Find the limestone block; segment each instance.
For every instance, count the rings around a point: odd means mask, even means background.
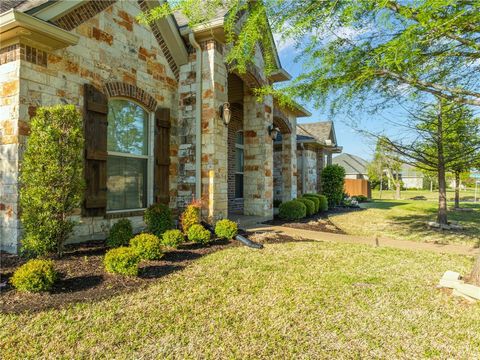
[[[440,280],[439,285],[440,286],[442,287],[453,288],[458,284],[460,283],[461,276],[458,272],[450,271],[446,271]]]

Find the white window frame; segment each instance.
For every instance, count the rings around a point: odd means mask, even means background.
[[[245,161],[244,144],[239,144],[236,142],[238,133],[242,133],[243,141],[245,141],[244,134],[244,132],[245,131],[241,130],[236,132],[235,141],[235,152],[239,149],[242,150],[243,154],[243,171],[245,166]],[[240,172],[237,171],[237,157],[235,153],[235,199],[236,200],[243,200],[244,198],[245,197],[238,198],[240,197],[236,197],[236,175],[242,175],[243,181],[244,179],[244,171]],[[245,196],[243,189],[242,191]]]
[[[154,191],[153,187],[154,179],[154,147],[155,135],[154,133],[155,129],[154,112],[150,111],[138,102],[126,97],[113,97],[108,99],[108,101],[115,100],[123,100],[131,102],[139,106],[148,114],[147,125],[147,155],[140,155],[130,154],[112,151],[107,151],[107,163],[108,161],[108,156],[124,157],[138,159],[147,159],[147,203],[147,207],[141,208],[113,210],[107,210],[107,214],[123,213],[128,212],[143,211],[153,204],[154,196]],[[108,201],[108,191],[107,193],[107,203]]]

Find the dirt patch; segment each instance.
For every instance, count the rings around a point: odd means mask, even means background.
[[[282,226],[299,229],[332,233],[341,234],[346,234],[343,230],[339,228],[330,221],[329,216],[335,214],[339,214],[358,211],[362,211],[365,209],[359,208],[355,208],[339,207],[320,214],[318,214],[295,221],[290,221],[281,219],[276,217],[272,220],[264,222],[264,224],[272,225],[277,226]]]
[[[83,301],[96,301],[117,295],[141,289],[169,274],[183,269],[191,263],[205,255],[230,247],[239,246],[239,242],[217,240],[206,246],[194,244],[185,244],[178,249],[167,252],[161,260],[155,261],[141,261],[139,277],[127,277],[111,275],[104,271],[103,260],[106,249],[104,245],[99,243],[78,245],[69,249],[61,259],[55,260],[55,267],[60,274],[60,279],[50,293],[33,294],[18,292],[10,285],[9,280],[13,273],[25,260],[17,256],[4,253],[0,254],[0,283],[4,286],[0,288],[1,313],[16,313],[28,310],[34,312],[54,308],[60,308],[68,304]]]

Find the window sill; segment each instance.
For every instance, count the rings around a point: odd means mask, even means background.
[[[136,210],[131,210],[107,212],[107,214],[103,217],[106,219],[113,219],[138,216],[143,216],[145,212],[146,209],[138,209]]]

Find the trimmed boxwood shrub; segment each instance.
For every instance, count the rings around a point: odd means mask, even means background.
[[[315,214],[315,202],[308,198],[298,198],[294,201],[299,201],[306,205],[306,215],[309,216]]]
[[[299,201],[291,200],[293,201],[288,201],[281,204],[279,208],[279,217],[283,219],[290,220],[297,220],[305,217],[307,209],[305,204]]]
[[[54,268],[54,262],[50,260],[45,260],[35,259],[29,261],[17,269],[14,273],[11,280],[12,285],[19,291],[35,292],[50,291],[58,277],[58,275]]]
[[[323,194],[327,197],[329,209],[341,204],[343,197],[345,172],[344,168],[338,165],[334,164],[335,165],[329,165],[324,168],[321,174]]]
[[[217,222],[215,228],[215,234],[220,238],[229,240],[234,238],[237,235],[238,231],[238,227],[237,223],[227,219],[224,219]]]
[[[158,203],[152,205],[145,211],[144,218],[145,222],[147,225],[148,231],[152,233],[158,237],[161,237],[165,231],[174,228],[174,223],[171,209],[165,204]]]
[[[184,242],[184,237],[183,233],[179,230],[178,229],[174,229],[172,230],[168,230],[163,234],[162,241],[162,245],[167,246],[165,247],[175,248],[179,245]]]
[[[113,248],[123,246],[127,246],[130,240],[133,236],[133,228],[130,219],[121,219],[112,226],[111,228],[106,242],[107,246]]]
[[[131,276],[136,276],[138,273],[138,265],[140,261],[140,257],[136,250],[130,247],[121,247],[112,249],[107,252],[104,259],[105,270],[109,273]]]
[[[319,195],[320,201],[320,205],[319,210],[320,212],[329,210],[328,209],[328,202],[327,197],[323,195]]]
[[[143,233],[136,236],[130,240],[130,246],[135,250],[142,260],[155,260],[160,259],[163,255],[162,246],[162,242],[157,236],[152,234]]]
[[[185,234],[187,234],[190,227],[195,224],[200,224],[201,220],[201,209],[200,202],[196,201],[195,201],[190,204],[187,207],[181,216],[180,222],[181,220],[182,229]]]
[[[319,212],[320,204],[320,200],[318,196],[316,195],[309,194],[305,194],[304,196],[303,194],[303,198],[306,198],[314,202],[315,208],[315,213],[317,213]]]
[[[210,240],[211,235],[209,230],[205,229],[202,225],[198,224],[193,224],[188,230],[188,239],[193,242],[200,243],[204,244],[209,242]]]

